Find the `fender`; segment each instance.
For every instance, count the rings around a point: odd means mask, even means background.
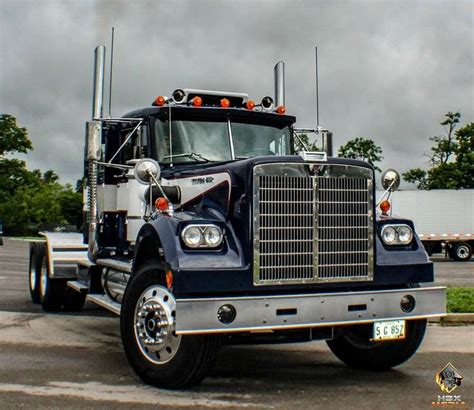
[[[160,259],[169,264],[172,269],[178,268],[178,261],[175,242],[177,222],[174,218],[161,216],[154,220],[142,226],[137,237],[134,253],[132,272],[136,272],[139,266],[145,261],[153,257]]]
[[[162,259],[175,273],[184,270],[188,271],[205,269],[212,270],[218,270],[244,267],[243,254],[241,246],[230,223],[226,221],[218,212],[209,208],[198,213],[192,212],[177,212],[173,216],[161,215],[156,219],[144,225],[139,232],[136,243],[133,264],[133,272],[146,260],[151,256]],[[182,226],[191,222],[200,223],[214,223],[222,227],[225,231],[225,239],[223,249],[215,250],[195,250],[183,249],[179,235]]]

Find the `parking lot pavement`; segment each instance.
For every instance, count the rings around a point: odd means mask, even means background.
[[[457,262],[443,256],[440,254],[438,255],[434,255],[431,259],[434,263],[435,275],[435,279],[437,283],[444,286],[469,287],[474,287],[474,257],[468,262]]]
[[[450,361],[464,377],[462,384],[455,392],[471,409],[474,405],[474,326],[448,327],[430,326],[421,349],[409,362],[389,372],[379,373],[356,370],[346,367],[333,356],[324,343],[317,342],[285,345],[224,347],[220,353],[216,367],[210,376],[199,386],[187,391],[164,391],[144,385],[133,373],[122,350],[118,319],[90,305],[83,314],[46,314],[30,302],[26,283],[27,261],[26,254],[27,246],[23,243],[6,241],[6,246],[0,248],[0,408],[139,408],[272,408],[365,408],[369,409],[430,408],[442,393],[435,382],[435,374]]]

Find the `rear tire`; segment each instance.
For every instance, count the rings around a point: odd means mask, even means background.
[[[86,300],[87,293],[83,292],[79,292],[69,287],[66,287],[64,299],[63,307],[65,311],[77,312],[82,311]]]
[[[36,304],[40,304],[41,300],[40,295],[40,273],[37,268],[38,262],[37,264],[37,260],[39,249],[38,243],[30,243],[29,262],[29,273],[28,277],[29,281],[29,288],[30,294],[32,301]]]
[[[361,369],[379,371],[387,370],[405,362],[416,352],[422,341],[425,333],[427,322],[425,318],[421,320],[410,320],[406,322],[406,335],[405,339],[396,341],[376,342],[371,341],[372,333],[372,325],[360,325],[352,326],[342,329],[342,333],[332,340],[326,341],[332,352],[343,362],[349,366]]]
[[[462,261],[462,262],[471,260],[472,254],[472,248],[469,243],[463,242],[457,242],[459,243],[455,243],[452,247],[451,254],[451,258],[457,261]]]
[[[48,257],[44,245],[39,247],[37,262],[38,260],[37,268],[37,272],[39,272],[40,280],[40,299],[43,309],[46,311],[52,312],[59,311],[64,303],[66,283],[65,279],[54,279],[49,277],[49,266]]]
[[[216,336],[177,336],[174,331],[175,327],[175,300],[173,295],[166,287],[164,277],[164,266],[158,261],[154,260],[143,264],[129,281],[123,298],[121,316],[121,333],[124,349],[128,360],[135,373],[145,382],[151,385],[163,388],[176,389],[188,387],[198,384],[206,377],[215,362],[219,345],[220,338]]]

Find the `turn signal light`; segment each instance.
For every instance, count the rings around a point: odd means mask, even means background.
[[[197,96],[193,98],[192,103],[195,107],[201,107],[202,103],[202,98],[198,96]]]
[[[382,213],[386,214],[390,209],[391,206],[389,201],[387,200],[383,200],[380,204],[379,206],[382,212]]]
[[[278,106],[276,112],[277,110],[278,114],[285,114],[286,110],[285,106]]]
[[[166,100],[164,96],[159,96],[157,97],[156,97],[155,101],[154,101],[157,106],[163,106],[165,104]]]
[[[166,284],[168,289],[171,289],[173,285],[173,275],[171,271],[167,271],[166,274]]]
[[[156,209],[162,211],[167,211],[169,208],[169,204],[167,199],[163,197],[160,197],[156,199],[155,204]]]
[[[251,100],[248,100],[246,104],[246,108],[249,110],[253,110],[255,107],[255,102]]]
[[[220,100],[221,107],[226,108],[228,108],[230,105],[230,101],[228,99],[224,98]]]

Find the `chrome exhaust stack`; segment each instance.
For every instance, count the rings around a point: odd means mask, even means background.
[[[327,130],[323,130],[321,133],[322,137],[322,150],[326,153],[328,157],[332,157],[333,155],[333,133]]]
[[[88,257],[92,262],[96,262],[98,251],[97,235],[98,227],[97,186],[98,168],[97,161],[101,160],[101,147],[102,125],[101,121],[103,113],[104,79],[105,69],[105,47],[102,45],[96,47],[95,52],[94,75],[93,100],[92,119],[86,123],[86,136],[88,171],[88,213],[87,217],[88,227]]]
[[[275,106],[277,107],[281,106],[285,106],[285,70],[283,61],[279,61],[274,68],[274,84]]]

